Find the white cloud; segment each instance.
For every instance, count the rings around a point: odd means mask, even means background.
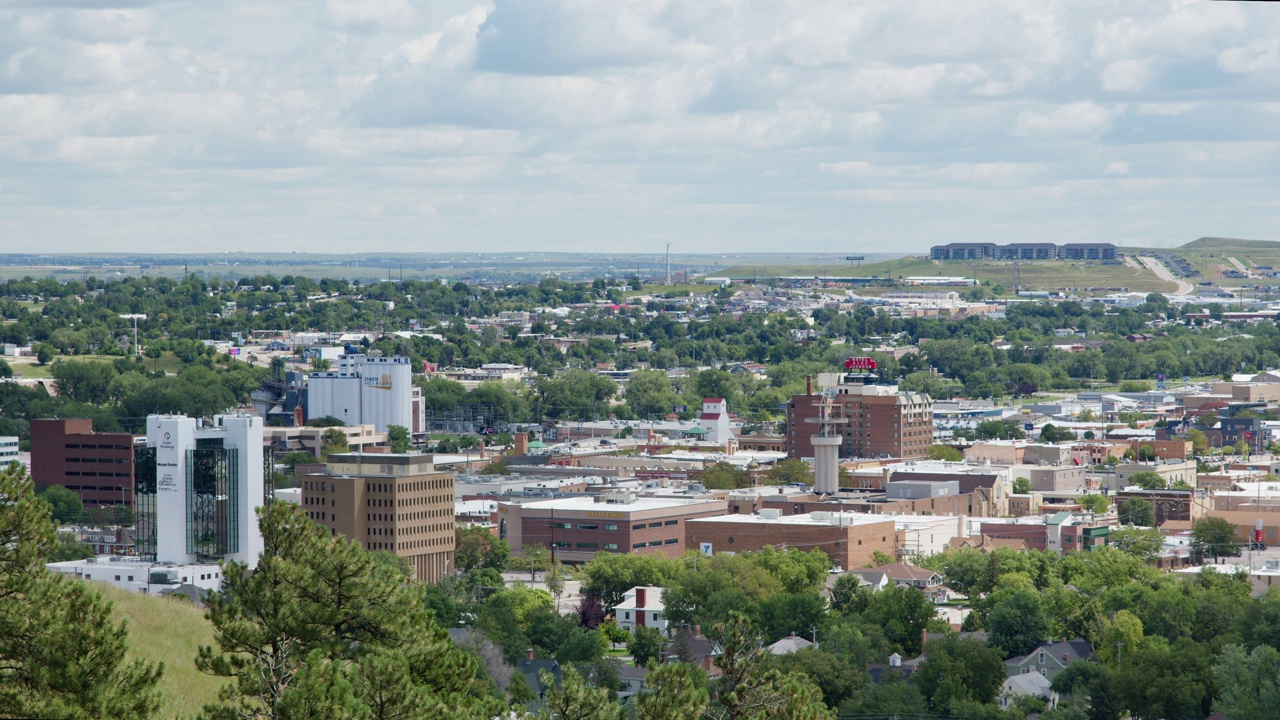
[[[133,0],[0,0],[0,208],[0,226],[7,236],[54,249],[172,247],[172,238],[185,238],[191,249],[273,247],[322,250],[594,248],[641,250],[672,236],[688,249],[848,249],[851,225],[867,248],[921,249],[941,237],[1028,236],[1186,240],[1189,233],[1266,237],[1276,225],[1269,208],[1280,165],[1276,94],[1280,87],[1280,17],[1266,7],[1202,1],[990,0],[922,5],[889,0],[633,0],[323,0],[234,0],[224,3]]]
[[[1026,110],[1019,113],[1015,120],[1015,134],[1024,135],[1095,136],[1104,132],[1111,126],[1112,112],[1106,108],[1092,101],[1082,101],[1064,105],[1045,112]]]

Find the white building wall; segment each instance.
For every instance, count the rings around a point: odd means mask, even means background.
[[[412,367],[408,358],[396,357],[371,358],[361,355],[344,355],[339,360],[336,370],[312,373],[308,385],[308,418],[332,416],[341,420],[347,425],[374,424],[379,432],[386,432],[389,425],[400,425],[410,429],[414,427],[412,401]]]
[[[49,570],[82,580],[105,583],[125,590],[153,594],[184,584],[194,585],[208,591],[217,591],[221,583],[221,568],[215,564],[190,564],[174,565],[151,563],[110,556],[102,556],[96,558],[50,563],[46,564]],[[171,576],[175,582],[150,583],[152,570]]]

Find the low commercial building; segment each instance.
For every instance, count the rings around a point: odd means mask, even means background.
[[[276,452],[285,453],[292,451],[307,452],[318,458],[322,455],[324,434],[331,429],[335,430],[345,436],[349,448],[354,451],[385,445],[388,441],[388,433],[378,432],[372,423],[350,426],[338,426],[333,428],[304,426],[292,427],[264,427],[265,442]]]
[[[796,515],[783,515],[776,511],[765,509],[754,515],[727,515],[690,520],[686,525],[686,542],[688,546],[708,555],[718,552],[757,551],[767,547],[808,550],[820,549],[830,557],[833,565],[854,568],[871,562],[876,550],[894,558],[898,555],[898,532],[893,518],[855,513],[818,512]]]
[[[712,498],[671,498],[641,497],[626,491],[602,493],[589,497],[570,497],[523,503],[499,502],[497,509],[499,534],[514,550],[537,544],[552,549],[557,559],[572,563],[588,562],[599,552],[654,554],[677,557],[687,549],[685,527],[690,520],[726,514],[727,500]]]
[[[1019,465],[1012,468],[1012,474],[1015,478],[1024,477],[1030,481],[1032,490],[1046,492],[1073,492],[1083,490],[1086,486],[1086,468],[1082,465],[1044,466],[1029,465]]]
[[[1125,504],[1135,498],[1151,503],[1154,510],[1156,524],[1160,525],[1167,521],[1192,521],[1202,516],[1210,503],[1207,499],[1198,499],[1192,490],[1145,490],[1135,489],[1119,491],[1115,496],[1118,517],[1126,518]]]
[[[1176,483],[1184,483],[1191,488],[1197,488],[1197,467],[1195,461],[1172,460],[1147,463],[1131,463],[1118,465],[1115,469],[1116,476],[1122,487],[1129,485],[1132,476],[1141,472],[1153,472],[1160,476],[1164,479],[1166,487],[1171,487]]]
[[[210,563],[185,564],[181,563],[159,563],[133,558],[105,556],[78,560],[48,563],[48,570],[83,580],[105,583],[121,589],[148,594],[166,594],[184,586],[193,586],[207,592],[219,590],[222,578],[220,565]]]
[[[433,582],[453,572],[455,547],[454,472],[436,470],[431,455],[381,453],[377,454],[331,454],[324,473],[302,477],[302,507],[315,522],[362,544],[367,550],[383,550],[408,560],[417,581]]]

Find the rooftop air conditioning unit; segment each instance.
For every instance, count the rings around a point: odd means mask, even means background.
[[[774,508],[763,508],[758,511],[757,515],[762,518],[776,519],[781,517],[781,510]]]

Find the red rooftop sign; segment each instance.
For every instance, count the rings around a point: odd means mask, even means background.
[[[876,370],[878,366],[876,361],[869,357],[851,357],[845,361],[844,366],[847,370]]]

